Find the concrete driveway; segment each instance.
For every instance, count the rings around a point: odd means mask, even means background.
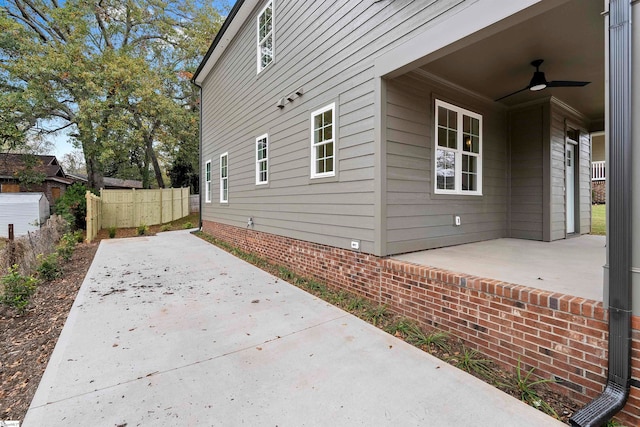
[[[181,230],[148,237],[102,241],[22,426],[324,426],[557,426],[564,425],[473,377],[272,276]]]

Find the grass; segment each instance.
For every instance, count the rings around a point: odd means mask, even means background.
[[[606,205],[602,204],[593,204],[592,207],[592,219],[591,234],[598,235],[606,235]]]

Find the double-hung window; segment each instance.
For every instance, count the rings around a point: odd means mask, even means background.
[[[333,176],[335,175],[335,104],[333,103],[311,114],[311,178],[319,178]]]
[[[259,73],[273,61],[274,57],[274,35],[273,0],[270,0],[259,14],[257,18],[257,72]]]
[[[256,139],[256,185],[267,184],[268,182],[268,134],[266,134],[261,136]]]
[[[210,203],[211,201],[211,161],[207,161],[205,165],[205,202]]]
[[[225,153],[220,156],[220,203],[228,203],[228,196],[229,192],[228,181],[228,153]]]
[[[435,100],[435,193],[446,194],[459,194],[482,195],[482,116],[478,114],[439,100]]]

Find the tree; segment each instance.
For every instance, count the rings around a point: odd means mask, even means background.
[[[66,154],[59,160],[64,170],[67,174],[86,175],[86,169],[84,164],[84,160],[83,153],[78,150],[74,150],[71,152]]]
[[[90,188],[101,188],[106,165],[114,159],[129,159],[129,163],[136,166],[147,187],[151,185],[151,170],[157,186],[164,187],[160,152],[170,159],[181,147],[197,138],[198,106],[197,93],[189,79],[219,28],[222,20],[216,9],[192,0],[49,0],[4,0],[0,12],[0,112],[11,112],[9,119],[0,126],[0,137],[3,143],[17,144],[25,132],[44,120],[55,125],[43,131],[55,132],[69,127],[75,143],[82,150]]]

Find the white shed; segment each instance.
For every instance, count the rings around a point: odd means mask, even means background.
[[[34,231],[39,229],[49,216],[50,209],[48,200],[43,193],[0,193],[0,237],[8,237],[8,224],[14,224],[14,236],[26,235],[28,231]]]

